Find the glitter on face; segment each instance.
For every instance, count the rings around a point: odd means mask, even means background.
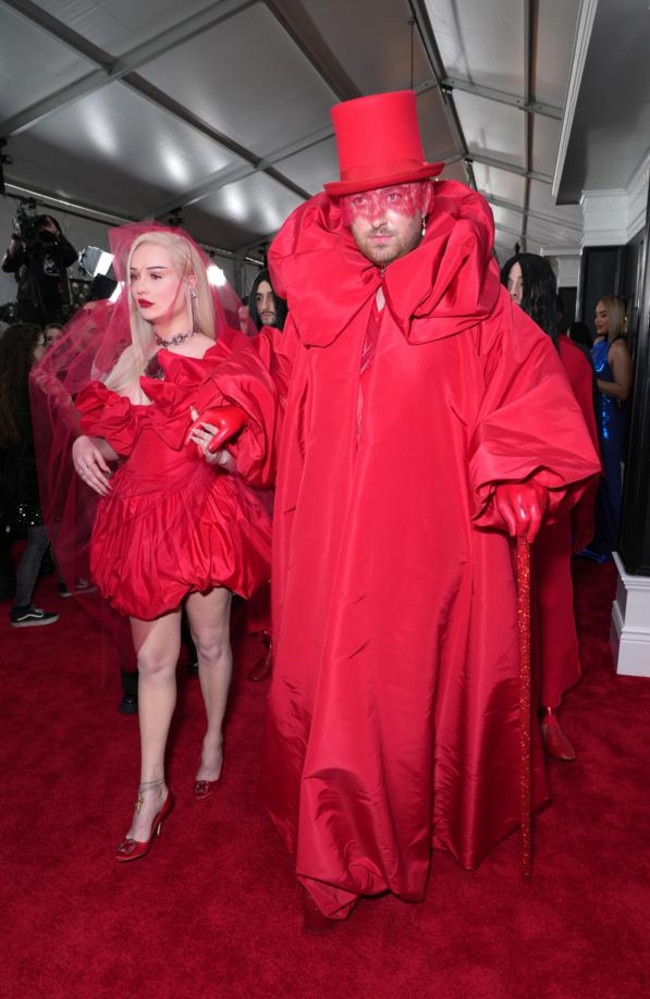
[[[348,195],[342,198],[343,221],[344,225],[351,227],[354,222],[361,219],[373,222],[383,218],[389,210],[401,215],[413,218],[418,212],[422,213],[428,184],[420,182],[412,182]]]

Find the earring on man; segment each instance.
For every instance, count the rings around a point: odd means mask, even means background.
[[[426,215],[423,215],[421,221],[421,238],[424,238],[426,235]]]

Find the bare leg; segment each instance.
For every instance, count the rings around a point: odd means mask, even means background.
[[[201,759],[196,777],[197,781],[212,781],[220,778],[222,763],[222,729],[227,703],[232,671],[232,656],[230,644],[230,622],[231,592],[222,588],[216,588],[206,594],[193,593],[188,597],[186,607],[193,638],[197,648],[199,668],[199,678],[207,715],[207,726],[202,748]]]
[[[139,791],[132,823],[127,838],[143,841],[150,839],[152,823],[167,797],[164,761],[169,728],[176,701],[176,666],[180,645],[180,608],[151,622],[131,619],[132,634],[137,652],[139,677],[138,683],[139,722],[141,745],[141,766]]]

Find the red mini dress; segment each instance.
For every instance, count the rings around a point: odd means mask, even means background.
[[[191,423],[190,406],[201,410],[211,404],[219,404],[212,381],[225,354],[218,343],[199,360],[160,350],[156,377],[141,377],[140,383],[151,404],[136,405],[94,380],[76,398],[83,434],[104,438],[122,459],[111,481],[111,493],[99,501],[90,543],[90,571],[104,598],[120,613],[149,621],[177,607],[187,594],[222,586],[248,598],[269,576],[271,521],[268,494],[247,484],[243,477],[206,462],[187,438]],[[244,430],[238,442],[237,467],[252,464],[246,451],[260,446],[257,436]]]

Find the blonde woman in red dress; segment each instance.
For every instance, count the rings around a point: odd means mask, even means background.
[[[126,283],[121,299],[91,317],[99,341],[91,367],[94,377],[74,396],[82,431],[73,444],[73,465],[84,483],[99,496],[90,542],[90,570],[109,606],[129,619],[139,670],[140,778],[131,823],[115,857],[125,862],[145,855],[173,804],[165,773],[165,750],[176,699],[176,665],[179,651],[181,609],[184,603],[198,653],[199,673],[207,720],[193,788],[197,799],[205,798],[218,786],[223,766],[223,726],[232,669],[229,624],[232,592],[248,597],[269,576],[270,520],[268,505],[261,490],[271,465],[263,425],[272,425],[272,417],[259,418],[265,406],[272,413],[273,389],[241,332],[231,329],[208,280],[208,262],[190,238],[178,230],[134,227],[118,231],[115,265]],[[220,395],[213,381],[226,357],[231,361]],[[82,316],[76,334],[81,343],[89,339]],[[229,440],[231,451],[217,445]]]

